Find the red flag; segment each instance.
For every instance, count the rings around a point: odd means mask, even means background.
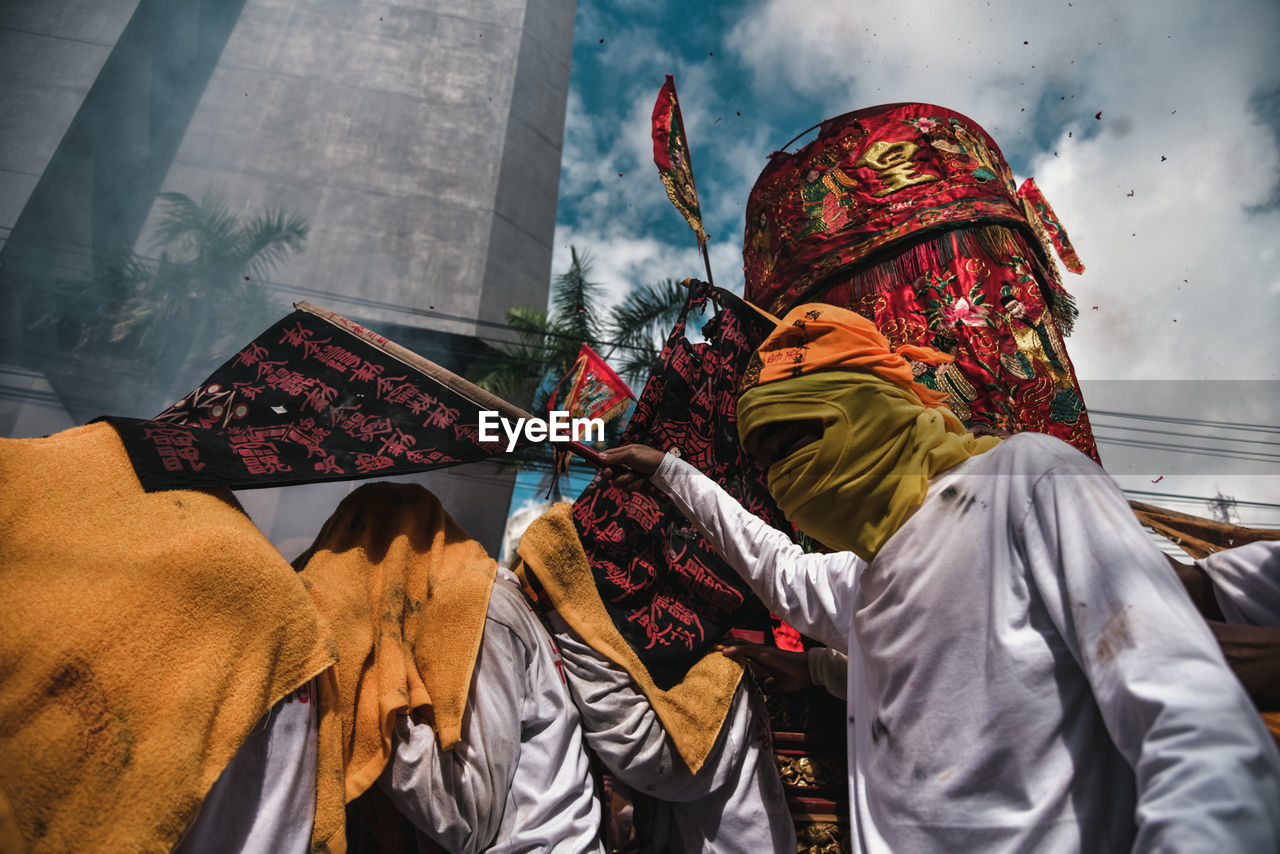
[[[594,350],[584,343],[569,375],[570,382],[563,406],[574,418],[598,418],[607,421],[623,413],[634,396],[627,385]]]
[[[667,75],[656,101],[652,116],[652,134],[654,145],[654,160],[671,201],[685,218],[697,236],[699,246],[706,246],[707,236],[703,224],[692,169],[691,158],[672,75]]]
[[[1027,178],[1018,189],[1017,194],[1022,201],[1030,223],[1043,242],[1046,236],[1069,272],[1081,275],[1085,269],[1068,237],[1064,228],[1033,179]]]

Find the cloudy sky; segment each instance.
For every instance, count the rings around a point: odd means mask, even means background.
[[[675,74],[718,283],[740,292],[744,203],[769,154],[825,117],[876,104],[913,100],[943,105],[972,117],[999,142],[1019,180],[1033,176],[1065,225],[1088,271],[1066,281],[1082,312],[1068,343],[1090,409],[1280,426],[1280,129],[1280,4],[1273,0],[991,1],[761,0],[691,4],[669,0],[584,0],[578,6],[553,271],[566,269],[569,245],[591,252],[594,277],[620,294],[634,283],[703,275],[691,232],[668,202],[652,162],[649,117],[664,74]],[[1196,431],[1211,437],[1195,444],[1248,450],[1250,461],[1103,443],[1104,464],[1129,488],[1197,496],[1225,493],[1264,504],[1280,501],[1280,427],[1269,433],[1098,416],[1096,432],[1137,441],[1188,444]],[[1280,512],[1241,507],[1243,522],[1280,522]],[[1137,432],[1133,427],[1167,429],[1174,435]],[[1166,505],[1204,514],[1204,505]],[[1257,443],[1222,445],[1228,435]]]

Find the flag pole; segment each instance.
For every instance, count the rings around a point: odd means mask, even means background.
[[[431,378],[480,408],[494,410],[509,419],[534,419],[531,413],[499,397],[435,363],[340,315],[305,301],[295,303],[295,308],[321,318]],[[560,442],[568,449],[598,467],[604,467],[604,462],[599,453],[578,441]]]

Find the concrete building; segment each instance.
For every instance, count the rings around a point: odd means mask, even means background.
[[[6,0],[0,7],[0,426],[6,436],[42,435],[105,413],[147,418],[202,379],[220,360],[183,364],[116,355],[84,346],[83,328],[120,294],[87,284],[94,266],[128,251],[152,256],[158,192],[180,192],[198,201],[209,191],[222,199],[228,214],[245,219],[275,209],[303,218],[309,226],[305,251],[276,266],[263,288],[277,314],[243,317],[243,330],[219,330],[244,344],[301,298],[330,308],[457,370],[503,333],[497,328],[510,305],[544,306],[547,298],[575,6],[574,0],[384,0]],[[420,476],[464,526],[497,553],[512,477],[489,463]],[[301,547],[351,484],[240,493],[248,509],[287,555]]]

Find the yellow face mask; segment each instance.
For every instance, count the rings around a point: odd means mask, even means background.
[[[822,422],[822,439],[796,449],[768,468],[768,488],[790,521],[828,547],[851,551],[869,561],[923,501],[931,477],[999,443],[994,437],[974,438],[948,408],[924,406],[914,392],[862,370],[827,370],[765,384],[746,391],[738,400],[738,431],[743,439],[755,430],[779,422],[814,419]]]

